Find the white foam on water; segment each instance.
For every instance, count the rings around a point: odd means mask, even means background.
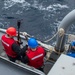
[[[54,11],[58,9],[70,8],[66,5],[56,4],[52,4],[54,5],[50,5],[44,10],[50,10],[48,11],[53,10],[54,10]]]
[[[13,5],[16,3],[10,0],[5,0],[4,3],[4,7],[2,8],[8,9],[8,8],[13,6]]]
[[[20,7],[30,6],[30,4],[24,0],[5,0],[4,3],[4,8],[7,9],[13,6],[18,3],[21,4]]]
[[[55,5],[55,3],[46,7],[46,6],[43,5],[43,3],[40,3],[36,0],[34,0],[33,4],[31,6],[41,11],[45,11],[43,12],[44,14],[43,18],[47,20],[48,19],[53,16],[55,16],[55,15],[57,12],[57,10],[69,9],[67,8],[70,8],[66,5],[64,5],[57,3]],[[60,13],[60,10],[59,12],[57,13]]]
[[[69,8],[67,5],[62,5],[57,3],[52,5],[46,6],[48,7],[43,6],[43,3],[40,3],[36,0],[34,0],[33,4],[31,6],[38,9],[38,10],[42,10],[46,11],[44,10],[49,11],[56,10],[60,8],[60,9]]]
[[[19,3],[17,2],[22,3],[26,1],[24,0],[11,0],[11,1],[15,2]]]
[[[70,8],[66,5],[62,5],[57,3],[58,4],[55,4],[47,6],[48,7],[43,6],[43,3],[39,3],[37,0],[33,0],[33,4],[31,4],[27,2],[24,0],[5,0],[4,3],[4,8],[6,8],[6,9],[13,6],[14,5],[18,3],[23,4],[20,6],[25,7],[25,6],[37,8],[38,10],[42,10],[46,11],[44,10],[48,11],[52,11],[56,10],[60,8],[61,9],[66,8]]]
[[[38,0],[33,0],[32,3],[28,3],[27,1],[23,0],[5,0],[4,3],[4,7],[2,8],[6,9],[10,9],[8,8],[12,7],[17,4],[19,8],[20,6],[21,7],[25,10],[27,10],[31,8],[31,7],[35,8],[40,11],[45,11],[43,12],[44,14],[43,18],[47,20],[51,17],[52,17],[53,15],[54,17],[57,12],[55,11],[60,10],[66,9],[70,8],[66,5],[62,5],[58,3],[55,4],[55,3],[51,5],[46,6],[42,4],[44,3],[43,2],[41,3],[40,4]],[[18,9],[16,13],[14,14],[22,14],[24,12],[22,10]],[[58,11],[58,13],[59,13],[59,12]]]

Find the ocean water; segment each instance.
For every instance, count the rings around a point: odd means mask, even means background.
[[[11,26],[13,26],[17,28],[17,21],[20,20],[21,20],[21,24],[20,31],[24,32],[25,31],[29,34],[33,36],[41,41],[43,41],[43,42],[49,39],[54,35],[56,34],[58,27],[60,24],[60,23],[65,16],[71,11],[74,9],[75,9],[75,0],[1,0],[0,3],[0,26],[1,28],[5,28],[5,29]],[[75,29],[75,28],[74,24],[73,24],[68,32],[71,33],[73,33]],[[49,42],[51,41],[47,42],[47,43],[51,43],[51,45],[53,41]]]

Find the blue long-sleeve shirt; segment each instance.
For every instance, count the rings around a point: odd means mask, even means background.
[[[71,46],[75,46],[75,40],[71,42]]]

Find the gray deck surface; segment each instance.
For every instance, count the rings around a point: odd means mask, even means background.
[[[40,75],[38,74],[33,72],[26,69],[22,67],[20,67],[12,63],[2,59],[1,57],[0,60],[0,75]],[[4,51],[3,52],[3,48],[0,40],[0,56],[2,56],[6,58],[7,58],[7,57]]]
[[[0,75],[40,75],[36,73],[35,73],[24,68],[18,66],[14,64],[12,64],[12,63],[2,59],[0,59]]]
[[[5,61],[1,59],[0,60],[0,75],[9,75],[7,74],[12,75],[39,75],[37,74],[36,74],[32,72],[28,71],[24,69],[11,64],[10,63]],[[44,71],[46,75],[47,75],[47,74],[51,68],[52,66],[52,64],[48,63],[47,63],[44,68]],[[3,49],[3,47],[1,43],[1,40],[0,42],[0,56],[2,56],[6,58],[7,58],[7,56]],[[15,71],[15,72],[14,73],[14,71]]]

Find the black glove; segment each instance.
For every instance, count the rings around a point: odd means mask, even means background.
[[[28,45],[26,45],[26,51],[28,49]]]

